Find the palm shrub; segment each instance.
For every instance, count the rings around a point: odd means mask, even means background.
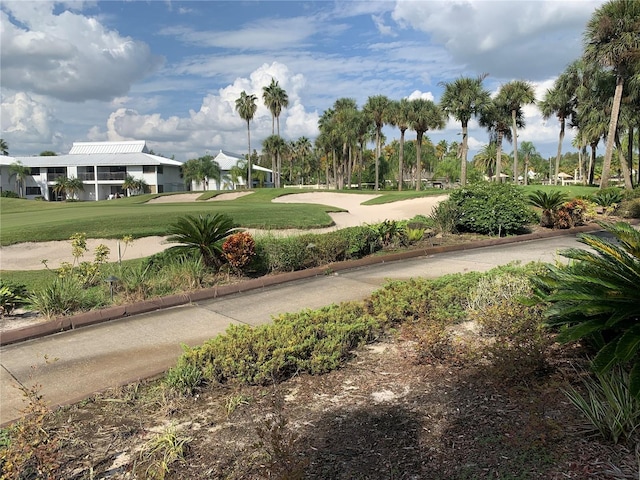
[[[528,199],[530,204],[543,210],[540,219],[540,225],[547,228],[553,228],[555,221],[555,215],[558,209],[568,200],[568,196],[563,192],[556,190],[548,192],[537,190],[530,193]]]
[[[592,235],[583,235],[578,239],[592,250],[570,249],[560,252],[563,256],[571,260],[571,264],[564,266],[547,265],[547,272],[536,279],[536,296],[548,305],[546,313],[550,327],[559,329],[559,340],[565,342],[588,339],[597,352],[591,365],[598,374],[606,372],[616,365],[631,366],[629,388],[633,396],[640,398],[640,232],[623,222],[610,225],[601,224],[605,230],[615,236],[615,241]]]
[[[27,291],[24,285],[19,285],[6,282],[0,279],[0,316],[9,315],[16,309],[27,303]]]
[[[615,187],[603,189],[594,194],[591,198],[593,202],[602,207],[608,210],[612,210],[615,209],[615,206],[623,201],[624,197],[623,193],[620,189]]]
[[[222,246],[225,239],[235,232],[233,221],[228,215],[218,213],[214,215],[209,214],[196,216],[188,215],[179,219],[169,227],[167,242],[180,244],[169,249],[182,253],[194,250],[199,252],[206,267],[218,269],[223,265],[225,258]]]

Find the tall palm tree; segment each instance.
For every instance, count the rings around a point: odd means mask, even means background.
[[[4,139],[0,138],[0,155],[7,156],[9,155],[9,149],[8,144]]]
[[[398,190],[402,192],[403,182],[404,157],[405,131],[409,128],[410,124],[412,108],[411,102],[406,98],[404,98],[399,101],[392,102],[388,118],[390,124],[397,127],[400,131],[400,137],[398,157]]]
[[[487,129],[490,135],[490,142],[495,142],[496,146],[496,159],[494,172],[494,179],[497,183],[501,180],[502,148],[503,138],[510,142],[512,138],[511,119],[511,111],[508,105],[502,103],[501,99],[497,97],[494,100],[484,107],[480,115],[479,124]],[[522,111],[518,110],[516,118],[516,122],[522,124]]]
[[[312,151],[312,145],[310,141],[307,137],[303,136],[297,139],[294,144],[294,153],[300,164],[300,170],[302,177],[302,184],[306,183],[305,177],[310,174],[309,167],[309,159],[311,155]]]
[[[640,49],[640,35],[638,29],[640,22],[640,3],[636,0],[610,0],[595,11],[587,25],[584,36],[585,43],[584,50],[584,58],[586,62],[599,64],[607,68],[612,69],[616,77],[616,85],[607,136],[607,140],[603,167],[600,188],[608,188],[613,149],[624,86],[633,64],[638,61],[638,53]]]
[[[277,158],[279,160],[281,159],[281,155],[286,146],[286,142],[278,135],[271,135],[264,139],[262,144],[264,152],[271,156],[272,160]],[[281,185],[281,167],[277,162],[273,168],[274,176],[274,186],[279,189]]]
[[[288,95],[284,89],[280,87],[279,82],[272,78],[271,83],[267,86],[263,87],[263,99],[265,106],[270,110],[272,117],[272,135],[276,134],[280,136],[279,118],[283,108],[288,107],[289,103]],[[273,159],[272,157],[272,169],[275,164],[274,174],[280,179],[282,173],[278,170],[278,165],[281,165],[281,158]],[[277,130],[274,130],[274,122],[277,123]]]
[[[574,93],[562,88],[558,81],[560,78],[559,76],[552,88],[547,90],[542,100],[538,105],[545,120],[549,119],[553,114],[557,117],[560,124],[560,130],[555,165],[554,183],[557,184],[559,171],[560,161],[562,149],[562,144],[565,134],[566,119],[576,114],[574,109],[575,99]]]
[[[490,143],[481,148],[477,154],[473,158],[473,162],[475,167],[491,178],[496,163],[497,153],[497,146],[496,142],[490,142]]]
[[[364,110],[371,119],[376,129],[376,147],[375,170],[375,191],[379,190],[379,159],[381,155],[381,131],[387,117],[391,102],[385,95],[378,95],[376,96],[370,96],[364,106]]]
[[[524,127],[524,123],[522,109],[524,105],[535,103],[535,93],[532,85],[528,82],[519,80],[515,80],[502,85],[498,93],[499,101],[505,105],[509,110],[511,114],[511,123],[513,144],[514,148],[513,179],[514,183],[518,183],[518,162],[517,127]]]
[[[412,108],[410,120],[411,128],[417,133],[416,146],[416,172],[417,177],[416,186],[416,190],[420,190],[422,181],[422,172],[421,155],[422,139],[425,132],[434,129],[442,129],[445,125],[445,114],[439,106],[430,100],[419,98],[411,101]]]
[[[489,74],[484,74],[475,78],[465,77],[459,78],[452,82],[447,82],[443,83],[445,90],[441,99],[440,104],[445,113],[460,122],[462,127],[462,153],[460,175],[460,181],[463,187],[466,183],[467,160],[468,144],[468,124],[471,118],[477,116],[485,105],[489,104],[491,100],[489,92],[483,88],[482,82]]]
[[[221,170],[218,164],[211,155],[206,155],[195,159],[189,159],[182,167],[182,175],[185,183],[191,184],[191,182],[202,185],[204,190],[209,190],[209,180],[212,179],[216,181],[219,188],[221,180]],[[133,184],[131,189],[135,190]],[[123,188],[128,189],[128,188],[123,185]]]
[[[20,197],[23,197],[23,188],[26,182],[26,180],[31,170],[30,168],[22,164],[21,161],[14,161],[9,167],[10,177],[15,176],[16,188]]]
[[[250,122],[253,118],[257,110],[257,103],[256,105],[257,97],[253,94],[248,94],[243,90],[239,98],[235,102],[235,108],[241,118],[246,121],[247,127],[248,148],[247,161],[247,166],[248,170],[247,177],[247,188],[252,188],[252,167],[251,152],[250,129]]]

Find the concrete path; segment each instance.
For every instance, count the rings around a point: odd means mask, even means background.
[[[159,375],[174,365],[182,350],[181,345],[195,346],[222,332],[231,324],[259,325],[270,321],[273,315],[309,308],[313,309],[343,301],[363,299],[391,279],[408,279],[412,277],[436,277],[450,273],[487,270],[510,262],[556,261],[558,249],[580,246],[573,235],[433,255],[357,268],[196,303],[121,319],[3,347],[0,351],[0,425],[18,419],[25,402],[19,387],[37,385],[47,402],[53,406],[74,403],[104,389]]]

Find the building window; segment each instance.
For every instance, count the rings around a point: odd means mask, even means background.
[[[48,168],[47,169],[47,180],[50,181],[54,181],[59,178],[63,177],[64,179],[67,175],[67,171],[66,167],[50,167]]]
[[[157,169],[157,173],[159,174],[163,174],[163,166],[158,166]]]
[[[157,193],[162,193],[164,192],[164,188],[163,185],[158,185],[157,188]]]
[[[30,170],[30,175],[33,176],[39,176],[40,174],[40,168],[38,167],[31,167]]]
[[[41,194],[41,188],[39,187],[27,186],[26,189],[26,195],[29,196],[40,196]]]
[[[143,168],[143,173],[149,174],[150,173],[155,173],[155,166],[144,165]]]

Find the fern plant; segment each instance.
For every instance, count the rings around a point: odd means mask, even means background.
[[[534,206],[540,208],[542,211],[540,225],[547,228],[552,228],[554,224],[554,215],[559,208],[568,200],[568,196],[563,192],[556,190],[550,192],[546,192],[541,190],[537,190],[529,194],[529,203]]]
[[[170,248],[179,253],[187,253],[194,250],[199,252],[206,267],[219,269],[224,261],[224,253],[222,247],[224,240],[236,231],[232,220],[228,215],[218,213],[214,215],[200,215],[196,216],[188,215],[177,220],[169,229],[168,242],[180,244]]]
[[[640,232],[623,221],[612,225],[600,224],[603,228],[614,236],[616,240],[609,240],[593,235],[582,235],[579,240],[592,249],[567,249],[560,254],[573,261],[567,266],[548,266],[548,274],[537,278],[537,296],[549,305],[547,312],[549,326],[560,328],[559,340],[567,342],[582,339],[590,340],[597,351],[591,365],[597,373],[607,372],[616,365],[630,366],[629,389],[633,396],[640,398]]]

